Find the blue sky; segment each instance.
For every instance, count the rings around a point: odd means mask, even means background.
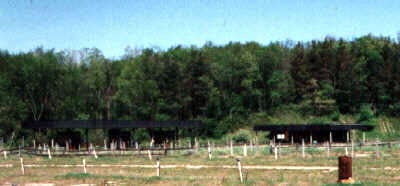
[[[326,35],[350,39],[368,34],[388,36],[395,38],[400,31],[400,1],[396,0],[391,1],[383,0],[339,0],[303,1],[287,0],[242,1],[228,0],[224,1],[212,0],[195,1],[113,0],[70,0],[66,1],[58,0],[1,0],[0,5],[0,48],[13,52],[28,51],[38,46],[59,50],[97,47],[108,57],[117,58],[124,54],[124,50],[128,45],[133,48],[158,47],[165,49],[180,44],[187,46],[192,45],[202,46],[206,41],[211,41],[216,44],[225,44],[231,41],[256,41],[266,45],[272,41],[284,41],[288,39],[296,41],[308,41],[314,39],[323,39]]]

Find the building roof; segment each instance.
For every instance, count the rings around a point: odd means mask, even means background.
[[[170,127],[189,128],[197,128],[201,127],[201,121],[141,121],[119,120],[63,120],[59,121],[32,121],[23,123],[23,128],[89,128],[106,128],[110,129],[125,128],[166,128]]]
[[[273,131],[277,132],[292,131],[337,131],[350,130],[354,129],[357,130],[368,131],[373,130],[374,126],[362,124],[283,124],[279,125],[273,124],[275,125],[255,125],[253,129],[257,131]]]

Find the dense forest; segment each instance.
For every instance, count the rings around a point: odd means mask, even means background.
[[[163,50],[154,48],[138,49],[127,48],[124,56],[119,59],[108,59],[96,48],[73,51],[67,50],[59,52],[38,48],[30,52],[11,53],[5,50],[0,51],[0,136],[9,136],[14,131],[19,130],[22,122],[30,120],[77,120],[81,119],[118,120],[202,120],[205,126],[201,135],[215,137],[257,124],[293,122],[308,123],[330,121],[341,122],[340,117],[344,115],[358,116],[355,122],[370,122],[371,117],[384,116],[396,118],[400,116],[400,42],[390,38],[369,35],[351,40],[336,39],[329,36],[322,41],[298,42],[276,42],[265,45],[254,42],[240,43],[232,42],[225,45],[218,45],[208,42],[201,47],[190,47],[178,46]]]

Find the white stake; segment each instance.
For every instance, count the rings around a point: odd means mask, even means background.
[[[152,155],[150,149],[148,149],[148,154],[149,160],[152,160]]]
[[[348,155],[348,149],[346,145],[345,147],[345,153],[347,157]]]
[[[48,155],[48,157],[51,161],[52,157],[51,154],[50,149],[47,149]]]
[[[34,138],[33,143],[33,147],[35,151],[36,149],[36,142]]]
[[[93,148],[93,151],[95,159],[99,158],[98,157],[96,153],[95,148]]]
[[[243,154],[246,158],[247,156],[247,146],[248,145],[244,144],[243,149]]]
[[[24,163],[23,158],[20,158],[21,168],[21,172],[23,176],[25,172],[24,167]]]
[[[3,151],[5,161],[7,158],[7,151]]]
[[[54,139],[51,139],[51,148],[54,149]]]
[[[239,173],[241,184],[243,181],[243,176],[241,166],[240,159],[238,158],[237,160]]]
[[[276,161],[278,158],[278,153],[277,146],[274,146],[274,152]]]
[[[84,159],[82,160],[83,164],[83,168],[85,175],[87,173],[86,164],[86,160]]]
[[[210,161],[212,158],[212,156],[211,147],[212,146],[208,145],[208,154]]]
[[[159,178],[160,174],[160,157],[157,157],[157,175]]]
[[[304,137],[302,140],[302,157],[305,158],[305,150]]]
[[[104,139],[104,149],[107,150],[107,141],[108,140]]]

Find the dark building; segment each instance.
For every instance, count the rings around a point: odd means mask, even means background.
[[[66,139],[70,140],[72,144],[80,144],[89,142],[89,138],[88,131],[91,129],[103,129],[108,131],[108,141],[117,140],[128,141],[132,141],[136,138],[128,131],[133,131],[140,128],[146,129],[156,144],[160,144],[166,140],[175,141],[181,137],[189,137],[194,138],[198,133],[197,129],[201,127],[201,121],[140,121],[118,120],[64,120],[62,121],[35,121],[25,122],[23,125],[24,128],[35,130],[45,129],[56,130],[57,136],[54,136],[56,142],[63,143]],[[82,129],[84,134],[83,135],[73,129]]]
[[[314,142],[320,143],[328,141],[331,142],[348,142],[350,138],[350,131],[353,130],[369,131],[373,129],[373,126],[360,124],[282,124],[280,125],[258,125],[254,127],[254,131],[269,131],[269,139],[281,142],[288,142],[301,143],[303,139],[306,143]]]

